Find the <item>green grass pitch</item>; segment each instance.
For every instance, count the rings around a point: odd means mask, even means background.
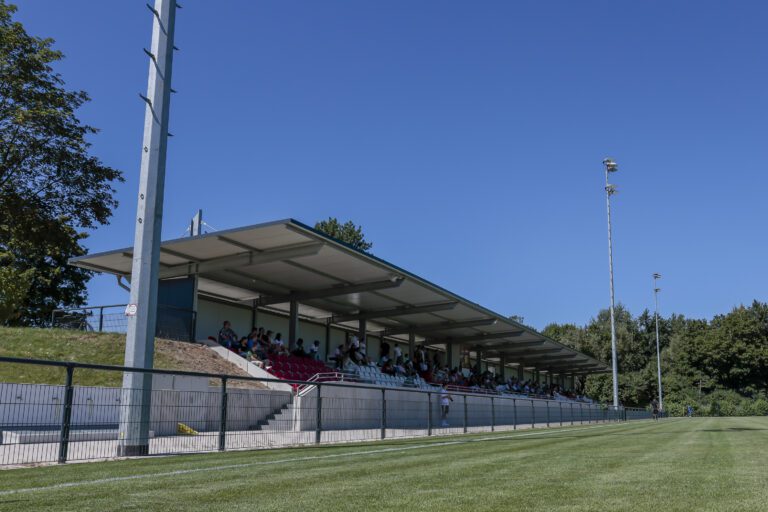
[[[0,510],[5,511],[204,511],[499,511],[522,510],[559,511],[768,511],[768,418],[683,418],[675,419],[526,431],[303,448],[163,457],[0,471]]]

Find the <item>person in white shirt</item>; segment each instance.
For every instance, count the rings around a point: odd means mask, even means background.
[[[396,364],[402,364],[402,351],[397,343],[396,345],[395,343],[393,353]]]
[[[320,342],[319,340],[315,340],[309,350],[309,354],[311,358],[315,360],[319,360],[320,359],[319,354],[319,350]]]
[[[440,392],[441,418],[441,427],[449,427],[447,419],[449,412],[449,408],[450,404],[453,400],[452,396],[448,392],[447,387],[447,383],[443,383]]]

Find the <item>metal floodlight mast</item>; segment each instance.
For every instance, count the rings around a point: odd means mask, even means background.
[[[608,239],[609,272],[610,284],[610,314],[611,336],[612,362],[613,396],[613,404],[615,408],[619,408],[618,381],[618,372],[617,349],[615,326],[614,305],[614,285],[613,272],[612,239],[611,216],[610,200],[611,196],[617,192],[616,187],[609,183],[609,173],[618,172],[618,167],[615,161],[607,157],[603,162],[605,170],[605,186],[607,205]]]
[[[656,346],[657,356],[658,398],[659,396],[659,407],[660,411],[663,411],[663,402],[662,379],[660,355],[660,338],[659,333],[658,292],[662,290],[657,285],[657,280],[661,278],[661,274],[657,273],[653,273],[654,287],[655,309]]]
[[[128,317],[125,358],[125,367],[152,368],[156,322],[160,247],[170,98],[176,4],[176,0],[156,0],[153,8],[148,5],[153,17],[151,50],[143,50],[150,58],[147,97],[141,96],[146,105],[136,224],[131,278],[130,302],[125,312]],[[145,455],[149,454],[149,429],[151,405],[152,373],[125,372],[123,376],[120,413],[118,456]]]

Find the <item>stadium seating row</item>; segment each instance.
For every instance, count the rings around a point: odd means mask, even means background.
[[[408,377],[400,375],[394,376],[382,373],[378,367],[374,366],[362,366],[356,371],[361,380],[385,387],[415,387],[425,389],[432,387],[417,375],[413,377]]]
[[[281,379],[306,381],[320,373],[325,373],[330,370],[323,362],[314,360],[313,359],[281,354],[272,356],[270,359],[271,366],[267,368],[268,372]]]

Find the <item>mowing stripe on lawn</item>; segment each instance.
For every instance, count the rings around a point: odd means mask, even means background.
[[[497,440],[510,439],[521,437],[541,436],[551,434],[601,429],[609,427],[617,428],[637,425],[637,423],[625,423],[623,424],[606,424],[587,427],[557,429],[508,435],[487,436],[487,437],[428,443],[403,447],[397,447],[323,455],[298,457],[276,460],[224,465],[178,470],[156,473],[146,473],[124,476],[62,483],[48,486],[7,490],[0,491],[0,497],[15,494],[41,492],[76,487],[150,478],[174,476],[211,471],[216,471],[281,464],[367,455],[407,451],[428,448]]]

